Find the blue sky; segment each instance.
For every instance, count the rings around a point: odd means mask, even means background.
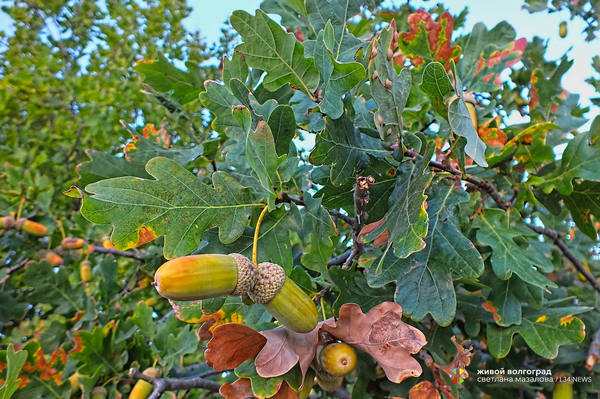
[[[503,20],[507,20],[515,27],[518,37],[532,38],[536,35],[545,38],[549,41],[549,51],[547,57],[554,59],[559,58],[564,52],[568,51],[568,56],[575,60],[574,65],[565,76],[562,83],[565,89],[581,95],[581,104],[586,106],[590,105],[589,98],[597,96],[592,87],[584,82],[585,78],[590,76],[594,73],[591,67],[591,57],[600,53],[600,38],[591,43],[584,42],[584,35],[580,32],[585,28],[584,23],[578,20],[568,21],[568,36],[562,40],[558,35],[558,25],[560,21],[570,19],[567,11],[548,15],[544,13],[530,14],[521,8],[524,0],[482,0],[478,1],[460,0],[448,0],[443,2],[455,15],[468,5],[470,11],[467,20],[466,29],[470,30],[473,25],[478,22],[483,22],[490,28]],[[210,42],[217,40],[223,23],[229,16],[233,10],[242,9],[252,12],[259,6],[261,0],[224,0],[218,1],[196,0],[189,0],[189,4],[193,7],[193,12],[184,22],[188,29],[199,29],[206,40]],[[0,30],[10,31],[9,19],[4,13],[0,12]],[[411,4],[417,6],[432,7],[436,1],[412,0]],[[599,109],[595,107],[586,115],[590,119],[599,114]],[[385,0],[389,4],[395,1]]]

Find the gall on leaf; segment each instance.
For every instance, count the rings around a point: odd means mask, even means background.
[[[342,305],[339,312],[339,317],[334,326],[330,324],[323,324],[322,329],[328,332],[338,339],[359,349],[371,355],[381,366],[389,380],[396,383],[401,383],[405,378],[418,376],[422,373],[421,365],[410,355],[418,353],[426,343],[426,338],[422,332],[402,321],[402,307],[395,302],[383,302],[375,307],[365,314],[357,304],[350,303]]]
[[[249,327],[241,324],[231,323],[217,326],[212,330],[213,335],[207,346],[205,353],[206,364],[218,371],[231,370],[238,366],[246,360],[255,356],[263,347],[267,340],[262,334]]]

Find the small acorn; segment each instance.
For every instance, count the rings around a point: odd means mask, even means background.
[[[82,238],[77,238],[67,237],[62,240],[61,244],[63,248],[70,249],[79,249],[83,247],[86,243]]]
[[[315,328],[318,321],[318,315],[316,307],[314,303],[308,295],[290,279],[286,275],[284,269],[279,265],[272,263],[265,262],[258,265],[258,276],[256,283],[248,293],[249,297],[255,302],[263,305],[268,311],[273,316],[283,325],[296,332],[303,333],[307,333],[311,331]]]
[[[103,387],[102,386],[98,386],[94,388],[91,393],[91,399],[102,399],[106,398],[107,394],[107,390]]]
[[[350,345],[342,342],[337,342],[326,345],[320,352],[319,361],[324,371],[334,376],[344,377],[353,371],[356,367],[357,360],[356,353]]]
[[[472,93],[465,93],[464,96],[465,103],[475,130],[478,131],[478,124],[476,108],[475,109],[476,102],[475,98]]]
[[[91,262],[88,260],[83,260],[80,264],[80,275],[81,281],[86,282],[86,283],[92,280],[92,271]]]
[[[57,254],[57,253],[53,251],[49,251],[43,250],[38,252],[38,257],[39,255],[40,260],[45,261],[49,263],[53,266],[56,267],[60,266],[63,262],[63,261],[62,257]]]
[[[27,219],[22,218],[16,221],[16,228],[32,235],[39,236],[46,236],[48,231],[47,232],[47,227],[39,223],[31,221]]]
[[[154,284],[159,294],[164,297],[175,300],[197,300],[225,295],[240,296],[248,292],[255,282],[257,277],[257,272],[256,268],[249,259],[242,255],[233,253],[228,255],[214,254],[191,255],[177,258],[170,260],[159,267],[155,274]]]
[[[139,379],[134,386],[129,395],[129,399],[145,399],[149,396],[153,389],[152,384],[143,380]],[[153,368],[148,368],[141,373],[152,378],[157,378],[161,372],[157,368],[151,367]]]

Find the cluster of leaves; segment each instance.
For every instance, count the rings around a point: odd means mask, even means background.
[[[230,20],[242,43],[223,61],[219,77],[191,62],[183,72],[161,57],[141,62],[135,68],[146,76],[146,91],[179,116],[191,138],[149,126],[132,134],[124,157],[101,151],[89,151],[90,160],[78,167],[79,181],[66,195],[82,199],[81,214],[66,225],[69,234],[96,241],[109,227],[91,227],[87,221],[112,227],[110,252],[66,253],[62,267],[33,262],[3,279],[2,343],[20,342],[27,355],[16,397],[70,396],[67,380],[77,369],[85,398],[95,385],[105,385],[111,398],[129,390],[128,367],[159,365],[165,377],[200,375],[214,366],[226,397],[296,397],[313,354],[314,339],[322,329],[360,349],[358,371],[345,379],[352,398],[407,397],[511,397],[552,391],[552,383],[479,384],[474,377],[456,385],[447,374],[454,368],[470,366],[467,370],[533,368],[593,378],[574,387],[581,397],[600,388],[595,360],[584,366],[593,331],[600,329],[600,315],[593,308],[598,294],[574,266],[598,275],[597,240],[600,212],[600,118],[588,125],[576,94],[564,92],[559,82],[572,63],[565,57],[557,61],[546,60],[542,39],[521,40],[506,21],[490,29],[479,23],[465,36],[454,37],[466,14],[451,16],[441,5],[425,12],[409,5],[387,9],[377,1],[265,0],[254,15],[236,10]],[[148,282],[162,260],[194,253],[241,253],[250,257],[260,212],[269,209],[257,234],[257,260],[280,264],[292,280],[318,299],[324,318],[315,332],[291,339],[262,307],[246,305],[240,298],[219,298],[195,302],[143,302],[157,295]],[[360,318],[384,307],[395,307],[400,330],[423,336],[411,351],[401,351],[392,336],[380,341],[364,338],[364,329],[348,329],[350,308]],[[1,237],[3,248],[56,247],[62,238],[58,228],[48,239],[37,240],[12,230]],[[75,271],[86,256],[94,263],[95,279],[83,285]],[[13,251],[2,266],[8,270],[32,255]],[[405,359],[399,368],[382,354],[390,348]],[[243,353],[226,343],[236,338],[251,340]],[[5,173],[16,188],[22,179],[17,170]],[[188,111],[201,106],[211,112],[203,118]],[[457,336],[472,342],[473,354],[456,341]],[[468,108],[474,100],[478,124],[473,124]],[[363,189],[357,182],[369,175],[375,180]],[[205,353],[198,350],[198,342],[212,338]],[[41,199],[54,196],[50,188],[43,188]],[[419,358],[410,356],[426,342]],[[193,130],[209,121],[206,132]],[[379,323],[367,317],[369,329]],[[196,337],[193,326],[203,322]],[[281,25],[268,15],[280,15]]]

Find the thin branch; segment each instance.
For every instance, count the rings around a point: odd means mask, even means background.
[[[483,179],[468,175],[465,175],[460,171],[436,161],[430,161],[429,166],[452,174],[471,184],[481,191],[487,193],[496,203],[501,209],[506,210],[511,206],[511,201],[505,201],[502,196],[498,191],[495,185],[488,181]],[[414,158],[418,157],[421,155],[412,149],[408,149],[404,155]]]
[[[116,250],[117,249],[111,248],[107,248],[95,246],[94,247],[93,251],[95,252],[107,254],[111,254],[117,256],[126,257],[134,259],[143,263],[145,260],[133,252]]]
[[[186,390],[196,388],[204,389],[213,392],[218,392],[221,386],[218,382],[200,377],[176,378],[155,378],[145,375],[135,368],[131,368],[129,372],[130,376],[137,379],[141,379],[153,385],[153,390],[148,399],[158,399],[166,391],[171,391]]]
[[[553,240],[554,244],[560,249],[563,254],[586,279],[593,287],[596,291],[600,293],[600,284],[598,281],[582,264],[575,256],[563,241],[560,234],[555,230],[526,223],[529,228],[539,234],[544,235]]]
[[[342,265],[352,253],[352,249],[348,249],[348,250],[341,254],[331,258],[327,263],[327,266]]]
[[[360,238],[360,233],[368,217],[366,210],[366,206],[370,200],[370,196],[369,191],[376,180],[371,176],[366,177],[362,176],[358,176],[353,189],[354,211],[355,217],[352,226],[352,252],[342,265],[342,269],[346,269],[349,268],[353,261],[361,255],[364,249],[364,245]]]

